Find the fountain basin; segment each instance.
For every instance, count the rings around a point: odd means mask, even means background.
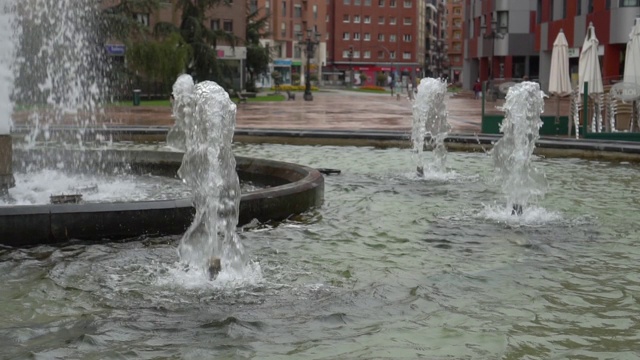
[[[169,200],[73,204],[0,206],[0,243],[9,246],[27,246],[76,240],[96,241],[125,239],[134,237],[182,234],[191,223],[195,210],[189,197]],[[239,179],[258,183],[266,187],[242,194],[239,212],[239,226],[256,219],[260,221],[281,220],[320,205],[323,201],[324,179],[320,172],[312,168],[284,162],[242,157],[236,157]],[[174,176],[182,161],[182,153],[171,152],[106,150],[82,152],[82,157],[93,156],[121,161],[129,164],[133,172],[150,173],[155,175]],[[14,162],[17,168],[22,158],[35,156],[48,161],[47,157],[61,156],[45,150],[26,151],[14,150]],[[80,152],[62,149],[63,159],[69,159]]]

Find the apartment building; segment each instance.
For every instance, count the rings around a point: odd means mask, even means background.
[[[448,0],[446,5],[447,9],[447,28],[447,34],[446,41],[448,50],[447,54],[449,62],[449,78],[452,83],[456,83],[461,82],[462,78],[463,64],[463,35],[464,13],[464,0]]]
[[[570,70],[575,85],[578,81],[578,64],[580,52],[589,24],[593,23],[596,35],[599,41],[599,51],[603,80],[606,85],[622,78],[624,66],[626,47],[631,29],[636,19],[640,17],[640,0],[608,0],[604,1],[588,0],[537,0],[537,6],[535,36],[535,49],[540,55],[540,74],[548,74],[550,68],[552,45],[558,33],[562,28],[569,44]],[[541,76],[540,81],[543,89],[548,89],[549,76]]]
[[[327,7],[324,1],[316,0],[250,0],[250,9],[259,9],[260,16],[269,16],[269,22],[265,32],[266,36],[262,44],[270,48],[273,60],[270,66],[271,71],[278,71],[281,75],[283,84],[292,84],[294,77],[299,77],[300,84],[304,84],[307,64],[306,43],[307,39],[317,43],[313,48],[313,54],[309,60],[310,66],[309,70],[312,77],[322,78],[322,67],[326,62],[326,43],[329,36],[326,26]],[[262,76],[257,85],[264,87],[271,86],[271,76]],[[311,32],[311,39],[307,36]]]
[[[464,88],[470,88],[478,77],[483,81],[491,79],[521,79],[526,76],[536,80],[539,76],[539,60],[538,53],[534,48],[534,44],[536,25],[536,1],[528,0],[464,0],[464,37],[463,84]]]
[[[387,76],[392,76],[396,79],[414,79],[424,74],[426,13],[426,0],[334,0],[327,2],[327,60],[325,68],[324,82],[338,84],[346,83],[361,84],[385,84]]]
[[[449,46],[447,34],[447,10],[444,0],[427,0],[426,7],[426,23],[425,34],[426,38],[425,49],[425,75],[431,77],[449,77],[449,65],[448,50]]]

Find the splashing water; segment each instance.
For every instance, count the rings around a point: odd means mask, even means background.
[[[0,135],[5,135],[10,133],[11,121],[11,116],[13,109],[13,105],[10,98],[10,95],[13,89],[13,72],[12,65],[14,58],[17,25],[15,20],[14,11],[15,0],[0,0],[0,94]]]
[[[204,81],[194,86],[190,76],[181,76],[174,87],[174,105],[175,113],[182,117],[186,140],[185,145],[186,151],[178,174],[192,189],[196,212],[193,222],[184,235],[179,246],[179,253],[181,260],[189,265],[206,273],[212,265],[213,259],[219,259],[221,266],[220,272],[224,278],[232,274],[242,277],[249,268],[244,250],[236,232],[239,212],[240,188],[235,159],[231,148],[235,125],[236,106],[222,87],[211,81]]]
[[[167,135],[167,145],[181,151],[185,151],[186,149],[185,120],[193,118],[194,102],[194,88],[195,86],[192,77],[189,75],[184,74],[179,76],[173,86],[173,116],[175,120],[174,126],[170,130]]]
[[[444,173],[446,169],[445,165],[447,152],[444,142],[451,128],[450,124],[448,123],[446,107],[444,101],[447,90],[447,85],[444,80],[431,78],[424,78],[420,83],[418,87],[418,92],[413,107],[412,140],[414,157],[417,165],[418,175],[423,176],[425,172],[440,173]],[[423,157],[425,143],[428,149],[432,149],[435,157],[435,162],[428,165]]]
[[[544,195],[544,188],[546,188],[546,181],[543,174],[531,163],[536,141],[539,139],[539,130],[543,124],[540,117],[544,107],[544,94],[537,83],[529,82],[522,82],[510,88],[504,105],[505,117],[500,127],[503,137],[494,146],[490,153],[493,157],[497,178],[501,185],[502,192],[506,198],[508,208],[515,214],[521,214],[532,201]]]

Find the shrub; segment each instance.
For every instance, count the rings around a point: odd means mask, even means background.
[[[283,91],[289,90],[290,91],[304,91],[306,86],[302,85],[291,85],[285,84],[279,86],[278,90]],[[311,90],[313,91],[317,91],[319,87],[315,86],[311,86]],[[272,85],[271,90],[275,90],[275,89],[274,85],[273,87]]]

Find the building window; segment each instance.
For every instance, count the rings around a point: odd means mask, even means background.
[[[378,50],[378,59],[384,59],[385,55],[384,57],[385,54],[384,51],[380,50],[379,52]]]
[[[358,32],[354,32],[353,40],[360,40],[360,33]]]
[[[265,3],[265,12],[267,16],[271,15],[270,2],[271,1],[267,0]]]
[[[588,13],[592,13],[594,11],[594,7],[593,0],[589,0],[588,7]]]
[[[367,50],[367,51],[364,52],[364,56],[362,56],[366,59],[372,58],[371,57],[371,52]]]
[[[362,3],[361,2],[360,0],[354,0],[354,5],[358,6]]]
[[[365,33],[364,36],[364,41],[370,41],[371,39],[370,33]]]
[[[301,26],[301,24],[297,23],[298,24],[294,24],[294,34],[297,34],[301,32],[302,31]]]
[[[343,4],[346,5],[350,5],[350,0],[343,0]]]
[[[348,32],[344,32],[343,35],[342,39],[345,40],[350,40],[350,33]]]
[[[405,51],[404,53],[403,51],[403,59],[411,59],[411,52],[409,52]]]
[[[360,23],[360,15],[354,15],[353,19],[353,23]]]
[[[389,58],[391,59],[395,59],[396,57],[395,51],[390,51],[389,54]]]
[[[371,22],[371,17],[367,15],[364,18],[364,23],[366,24],[370,24]]]
[[[392,42],[396,42],[396,36],[395,34],[391,34],[389,37],[389,41]]]
[[[396,6],[396,0],[390,0],[390,7],[395,8]]]
[[[636,7],[640,6],[640,0],[620,0],[619,7]]]
[[[318,17],[318,9],[317,5],[313,5],[312,9],[313,13],[314,20],[315,19],[319,18]]]
[[[383,25],[385,22],[385,18],[384,16],[380,16],[378,21],[378,25],[379,24]]]
[[[378,0],[378,6],[380,7],[384,7],[385,5],[385,0]]]
[[[298,43],[301,45],[299,46],[294,46],[293,48],[294,52],[294,56],[293,57],[297,59],[302,57],[302,43]]]
[[[412,8],[412,1],[410,0],[404,0],[403,4],[404,8]]]
[[[404,34],[403,39],[404,42],[411,42],[412,40],[412,35],[410,34]]]
[[[371,6],[371,0],[364,0],[364,5],[367,6]]]
[[[148,13],[136,13],[135,15],[134,13],[134,18],[138,23],[143,25],[146,26],[150,26],[149,15]]]
[[[509,15],[508,11],[498,11],[497,14],[498,27],[502,29],[508,29],[509,25],[509,19],[508,15]]]
[[[286,0],[283,0],[282,3],[282,16],[286,16],[287,15],[286,8]]]
[[[578,0],[580,1],[577,1],[577,15],[582,15],[582,0]]]
[[[405,17],[403,20],[403,24],[406,25],[411,25],[412,23],[412,18],[408,17]]]
[[[379,33],[378,36],[378,41],[384,41],[385,39],[385,35],[383,33]]]
[[[220,23],[220,19],[212,19],[211,22],[211,30],[216,31],[221,30]]]
[[[390,17],[389,24],[392,25],[396,25],[396,18],[394,17]]]
[[[342,56],[344,59],[348,59],[350,58],[349,55],[350,51],[348,50],[343,50],[343,52]]]
[[[563,0],[562,7],[562,19],[566,19],[567,17],[567,0]]]
[[[233,31],[233,21],[231,20],[224,20],[223,23],[223,29],[225,32],[232,33]]]
[[[302,9],[301,5],[297,4],[295,5],[294,6],[294,17],[297,18],[301,18],[302,16]]]
[[[459,7],[457,7],[453,9],[453,13],[456,15],[460,15],[461,13],[461,8]]]
[[[356,59],[360,58],[360,51],[353,51],[353,58],[357,58]]]
[[[343,17],[343,22],[345,23],[349,23],[350,21],[350,16],[348,14],[344,14]]]

